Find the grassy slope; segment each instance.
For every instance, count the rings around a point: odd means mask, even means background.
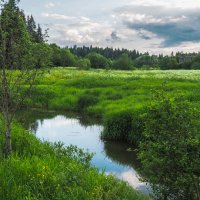
[[[68,69],[58,68],[52,70],[38,81],[34,99],[30,100],[29,103],[32,106],[53,109],[72,110],[84,112],[99,117],[103,119],[105,128],[103,137],[110,139],[121,140],[126,140],[131,143],[136,143],[140,138],[143,123],[141,117],[145,110],[146,105],[150,102],[153,90],[159,90],[163,88],[163,83],[165,83],[169,92],[173,95],[182,95],[184,98],[189,100],[194,106],[198,107],[200,98],[200,71],[173,70],[169,71],[162,71],[158,70],[152,71],[114,71],[98,70],[84,71],[73,69]]]
[[[14,124],[12,129],[13,131],[13,136],[12,140],[14,153],[13,151],[13,157],[7,160],[0,159],[0,199],[11,200],[59,200],[63,199],[76,200],[99,200],[103,199],[108,200],[116,199],[120,200],[124,199],[131,200],[144,200],[149,198],[137,192],[126,184],[110,176],[105,176],[104,174],[100,174],[97,169],[90,167],[89,161],[90,159],[90,155],[86,154],[74,147],[69,147],[66,149],[60,145],[54,145],[47,143],[43,143],[34,136],[26,131],[20,126],[18,124]],[[0,146],[2,149],[2,137],[0,134]],[[1,120],[0,121],[0,127],[2,127]]]

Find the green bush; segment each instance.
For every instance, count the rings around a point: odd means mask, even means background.
[[[144,117],[145,125],[145,129],[143,133],[144,140],[142,140],[139,150],[139,156],[142,163],[142,167],[141,169],[146,181],[150,183],[155,194],[155,199],[187,200],[189,199],[194,200],[199,198],[200,188],[199,190],[200,178],[199,172],[200,168],[200,149],[199,126],[199,116],[194,109],[191,108],[189,103],[179,98],[171,98],[167,95],[161,92],[155,98]]]
[[[122,111],[124,112],[115,113],[110,115],[106,117],[104,124],[104,130],[102,134],[102,136],[104,139],[117,140],[126,140],[127,137],[130,132],[131,132],[132,128],[132,112],[128,111]]]
[[[85,57],[90,60],[91,66],[92,68],[99,69],[99,68],[102,69],[106,69],[110,67],[110,60],[100,54],[96,53],[90,53]]]
[[[142,135],[143,127],[143,123],[141,113],[142,113],[139,109],[138,111],[124,110],[126,111],[122,111],[108,115],[105,119],[104,124],[104,130],[102,134],[102,138],[104,139],[113,140],[119,140],[126,141],[133,144],[137,146],[138,145]]]
[[[76,65],[79,69],[88,70],[91,68],[91,63],[89,59],[85,58],[81,59],[79,59],[76,64]]]
[[[133,69],[133,60],[129,58],[127,54],[122,54],[119,59],[115,60],[112,64],[112,68],[115,69],[125,70],[129,70]]]

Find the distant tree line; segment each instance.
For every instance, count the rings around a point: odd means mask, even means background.
[[[74,46],[69,48],[71,52],[79,57],[84,57],[91,53],[95,53],[100,54],[108,59],[114,60],[118,58],[124,54],[127,54],[131,59],[135,59],[140,56],[140,54],[139,52],[135,50],[121,49],[115,49],[107,47],[106,48],[96,47],[91,46],[89,47],[86,46],[78,47],[76,45]]]
[[[171,55],[150,55],[147,51],[146,53],[142,53],[136,50],[132,50],[106,47],[106,48],[88,46],[77,47],[79,46],[67,47],[61,47],[56,44],[47,44],[48,30],[43,31],[40,25],[36,23],[33,16],[31,15],[26,16],[23,10],[17,8],[17,12],[18,12],[22,20],[22,24],[16,24],[16,28],[20,29],[20,26],[25,26],[26,31],[28,35],[29,44],[28,47],[29,56],[26,61],[34,67],[39,68],[46,66],[49,67],[59,67],[57,66],[65,67],[74,66],[83,69],[88,69],[92,68],[97,69],[117,69],[122,70],[145,69],[160,69],[164,70],[175,69],[200,69],[200,53],[187,53],[177,52],[175,55],[172,51]],[[21,67],[19,63],[19,69]]]
[[[80,47],[75,46],[68,48],[70,52],[74,54],[78,58],[85,59],[89,59],[91,63],[91,68],[107,68],[114,69],[129,70],[137,68],[142,69],[160,69],[164,70],[175,69],[200,69],[200,53],[188,53],[178,52],[174,55],[173,51],[170,55],[151,55],[147,52],[145,53],[141,53],[135,50],[119,49],[108,48],[91,47],[93,46],[87,47],[86,46]]]
[[[55,44],[49,44],[52,52],[52,56],[50,61],[53,66],[64,66],[62,67],[74,66],[78,67],[82,69],[88,69],[92,68],[97,69],[117,69],[122,70],[145,69],[160,69],[164,70],[187,69],[200,69],[200,53],[186,53],[178,52],[174,55],[173,51],[170,55],[150,55],[148,52],[144,53],[140,53],[136,50],[118,49],[108,48],[91,47],[93,46],[87,47],[86,46],[80,47],[75,46],[73,47],[66,47],[62,48]]]

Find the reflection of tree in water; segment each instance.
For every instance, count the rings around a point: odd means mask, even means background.
[[[122,165],[125,165],[131,167],[135,170],[136,170],[138,174],[140,177],[144,177],[144,174],[141,173],[141,164],[137,158],[137,153],[136,149],[134,152],[134,147],[128,144],[120,142],[112,141],[104,141],[104,150],[108,158],[112,160],[112,161]],[[150,186],[142,185],[138,187],[137,188],[141,191],[142,191],[146,193],[150,193],[146,190],[147,187],[149,191],[151,191]]]
[[[19,122],[28,130],[32,130],[35,134],[36,133],[38,128],[40,122],[42,124],[45,119],[50,119],[54,118],[57,114],[55,112],[51,112],[38,110],[20,110],[22,111],[18,112],[16,117]]]
[[[29,126],[30,131],[34,133],[35,134],[36,134],[39,126],[39,121],[35,121],[35,123],[31,123]]]
[[[32,110],[23,110],[18,112],[16,116],[17,120],[18,121],[28,130],[30,130],[35,133],[36,133],[38,129],[39,123],[43,124],[44,120],[51,119],[52,119],[59,115],[59,116],[63,116],[67,119],[78,119],[81,126],[82,126],[86,128],[89,126],[96,125],[100,125],[100,120],[96,118],[84,115],[84,113],[67,112],[57,111],[51,111],[35,109],[30,109]]]
[[[87,115],[83,113],[79,113],[78,116],[79,121],[80,125],[87,128],[88,126],[97,125],[102,125],[101,120],[98,118],[92,117]]]
[[[104,149],[106,154],[111,160],[123,165],[129,166],[130,167],[134,167],[132,168],[137,169],[141,166],[140,165],[137,159],[136,153],[130,145],[124,143],[118,142],[108,141],[104,141]]]

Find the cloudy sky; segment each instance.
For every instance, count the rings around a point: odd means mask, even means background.
[[[36,0],[32,1],[28,0],[21,0],[20,7],[25,10],[26,14],[32,14],[37,22],[41,24],[44,28],[48,27],[50,29],[49,34],[50,35],[49,42],[57,43],[62,46],[81,45],[90,46],[88,45],[107,47],[105,46],[120,48],[136,49],[143,52],[148,51],[151,53],[168,53],[172,51],[183,51],[187,52],[200,51],[200,0],[112,0]]]

